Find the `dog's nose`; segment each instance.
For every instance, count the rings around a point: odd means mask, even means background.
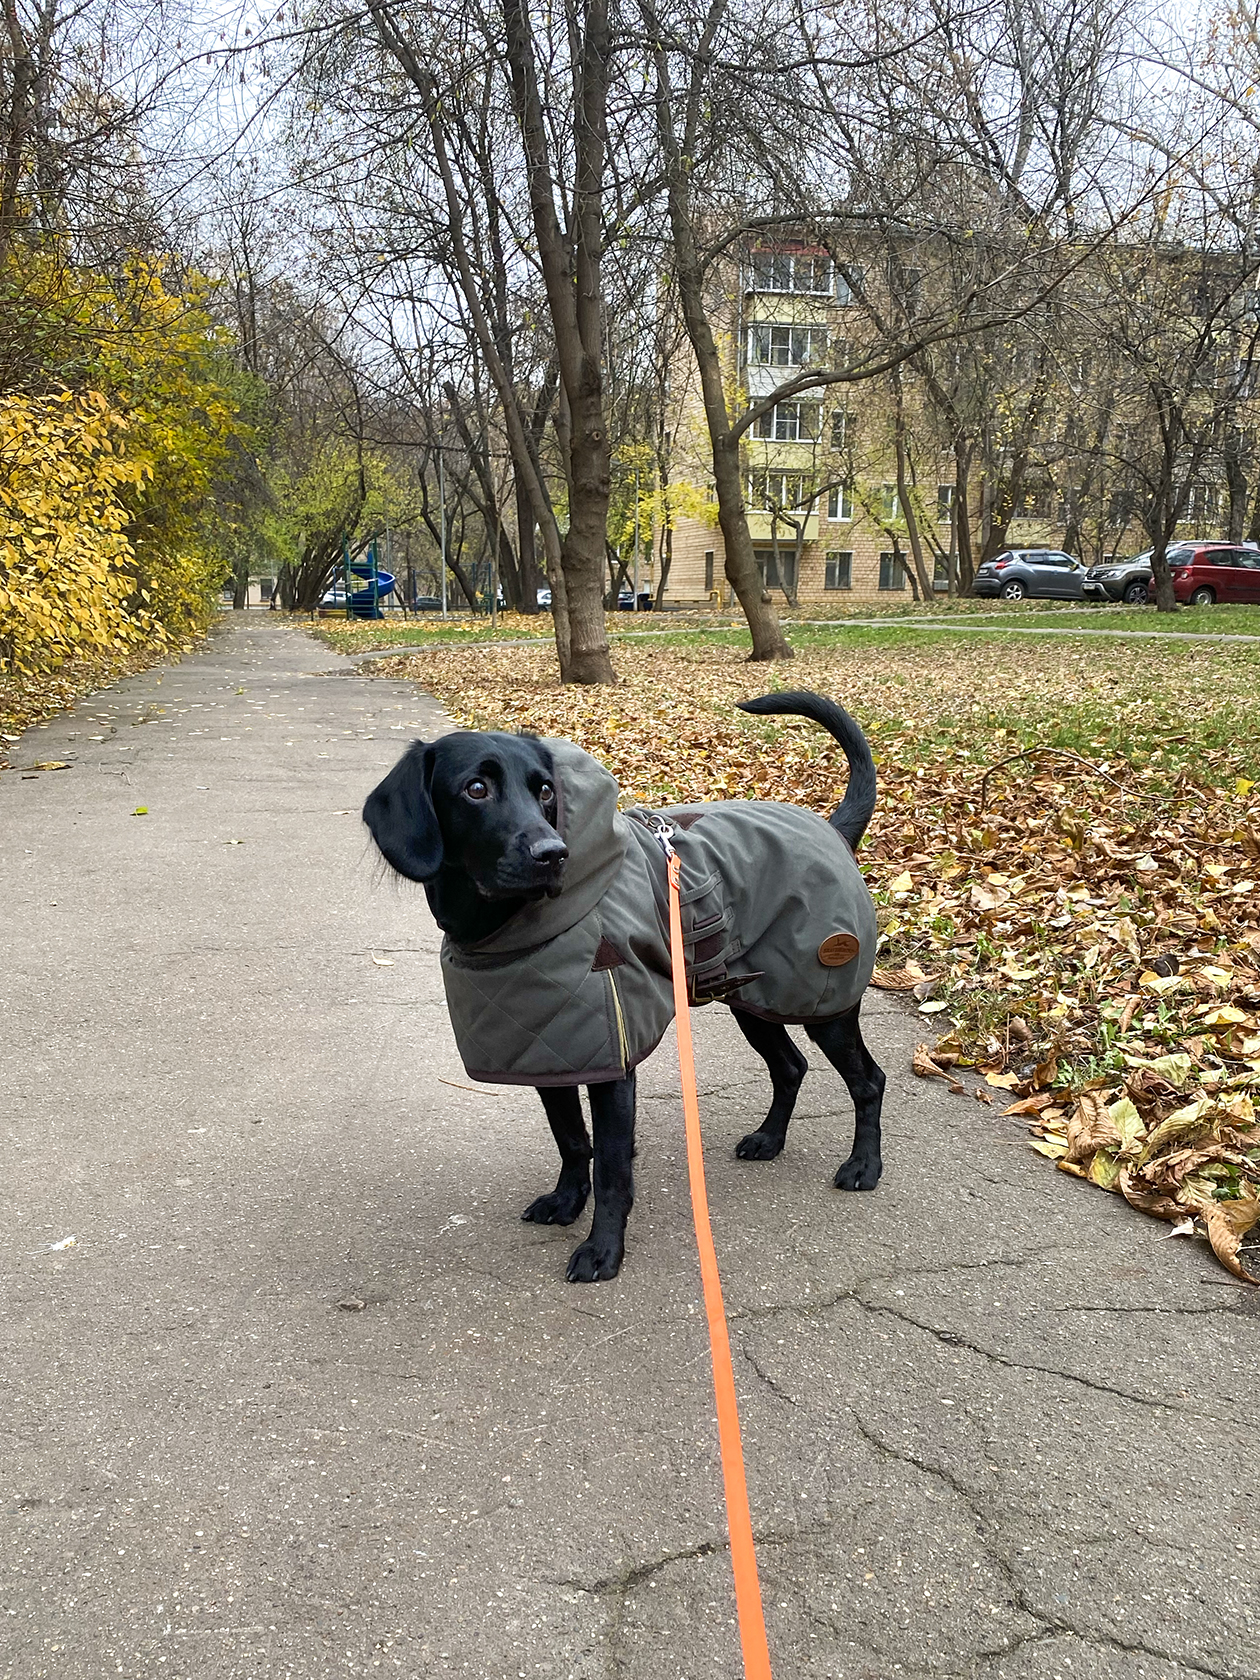
[[[538,839],[530,847],[530,856],[537,863],[548,865],[563,863],[569,855],[567,845],[557,834]]]

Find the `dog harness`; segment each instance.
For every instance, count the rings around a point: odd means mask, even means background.
[[[491,936],[472,945],[443,941],[441,964],[451,1021],[468,1076],[486,1082],[563,1086],[620,1080],[654,1050],[675,1015],[670,961],[667,863],[654,829],[658,816],[668,823],[681,868],[680,899],[688,989],[694,1004],[720,999],[768,1020],[790,1024],[824,1021],[856,1006],[873,972],[876,935],[875,910],[848,843],[823,818],[797,807],[762,801],[732,801],[620,812],[616,779],[592,757],[569,741],[549,740],[558,794],[557,826],[570,851],[562,890],[556,898],[527,903]]]

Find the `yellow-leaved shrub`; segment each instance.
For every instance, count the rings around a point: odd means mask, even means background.
[[[38,671],[87,654],[116,654],[163,634],[136,576],[135,557],[126,533],[130,517],[125,498],[141,484],[148,469],[125,452],[126,423],[101,394],[91,391],[44,397],[17,395],[0,398],[0,663],[19,674]]]

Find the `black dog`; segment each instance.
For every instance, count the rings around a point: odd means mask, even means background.
[[[363,818],[383,856],[397,872],[424,885],[432,913],[454,947],[468,949],[493,938],[525,905],[557,897],[564,891],[573,833],[566,828],[558,751],[542,740],[522,734],[456,732],[427,745],[417,741],[366,801]],[[633,1197],[635,1078],[632,1068],[623,1077],[588,1083],[594,1149],[586,1131],[576,1084],[554,1082],[537,1086],[562,1160],[556,1189],[534,1201],[521,1216],[528,1221],[569,1225],[579,1218],[590,1192],[592,1155],[596,1207],[590,1237],[573,1252],[566,1272],[570,1281],[598,1281],[616,1276],[623,1257],[625,1228]],[[775,1010],[801,1023],[844,1080],[854,1104],[856,1125],[852,1153],[834,1175],[837,1188],[872,1190],[881,1176],[880,1119],[885,1079],[860,1036],[858,1003],[827,1019],[811,1019],[774,1004]],[[751,712],[804,714],[825,725],[845,749],[851,772],[845,799],[828,821],[850,850],[828,843],[852,871],[851,858],[874,808],[876,770],[859,727],[838,707],[816,695],[780,693],[742,704]],[[770,1160],[781,1151],[807,1064],[782,1022],[731,1003],[740,1030],[766,1062],[774,1095],[765,1121],[740,1141],[735,1152],[744,1160]],[[682,827],[709,812],[733,811],[740,802],[676,812]],[[795,812],[796,818],[822,826],[820,820]],[[819,947],[818,961],[832,961]]]

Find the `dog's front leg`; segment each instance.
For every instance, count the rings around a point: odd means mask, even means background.
[[[590,1165],[592,1150],[582,1115],[579,1093],[577,1087],[539,1088],[537,1088],[561,1156],[561,1169],[555,1190],[536,1199],[522,1214],[523,1221],[549,1224],[570,1225],[581,1215],[590,1191]]]
[[[571,1255],[566,1274],[570,1282],[604,1281],[617,1275],[624,1253],[624,1232],[633,1200],[632,1160],[634,1145],[636,1082],[633,1073],[622,1080],[588,1086],[592,1122],[595,1208],[590,1236]]]

